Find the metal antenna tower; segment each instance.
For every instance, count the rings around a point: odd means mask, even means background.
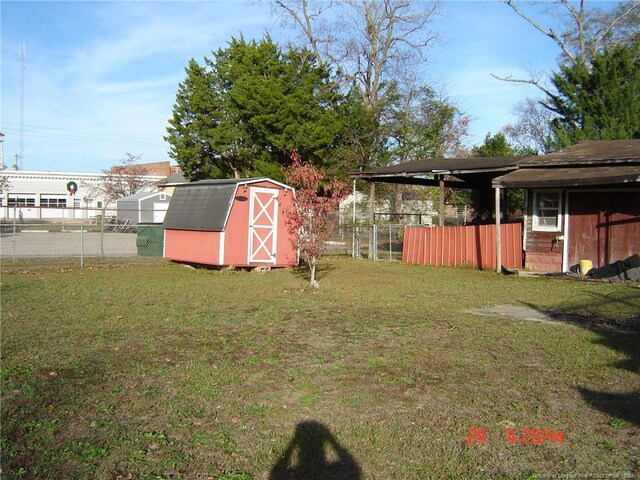
[[[3,170],[7,167],[4,163],[4,137],[5,137],[4,133],[0,132],[0,170]]]
[[[24,86],[25,68],[26,46],[24,42],[22,42],[19,54],[19,58],[21,62],[21,87],[20,120],[20,149],[19,158],[16,162],[17,170],[23,170],[24,154]]]

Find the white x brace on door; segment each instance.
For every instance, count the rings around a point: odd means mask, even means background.
[[[248,264],[255,263],[276,264],[277,229],[278,213],[278,190],[266,188],[255,187],[251,188],[249,212],[249,235]]]

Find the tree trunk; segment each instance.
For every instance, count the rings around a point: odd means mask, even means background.
[[[311,286],[315,289],[319,289],[319,283],[316,279],[316,263],[315,259],[309,262],[310,272],[310,280]]]

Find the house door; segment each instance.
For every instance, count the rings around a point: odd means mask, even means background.
[[[276,264],[276,251],[278,212],[278,190],[274,189],[256,187],[251,189],[249,212],[249,237],[248,264],[258,263],[271,264]]]
[[[614,191],[610,192],[570,192],[569,197],[569,227],[568,266],[577,265],[581,259],[587,259],[593,262],[594,267],[600,267],[618,260],[622,260],[639,251],[640,247],[640,191]]]

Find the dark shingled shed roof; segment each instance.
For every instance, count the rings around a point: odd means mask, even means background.
[[[163,225],[164,229],[207,231],[223,231],[225,226],[229,211],[232,205],[237,185],[269,180],[265,178],[246,178],[242,179],[226,179],[204,180],[176,186]]]

